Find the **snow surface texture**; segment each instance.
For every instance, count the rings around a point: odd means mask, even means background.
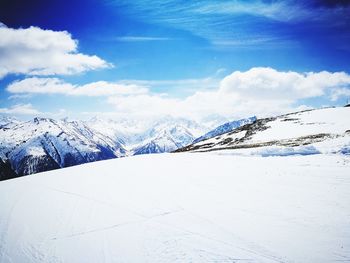
[[[340,108],[327,108],[315,110],[310,110],[288,114],[273,118],[259,119],[254,123],[245,125],[230,132],[193,144],[178,151],[209,151],[222,150],[231,154],[238,154],[249,155],[253,154],[265,156],[276,155],[290,155],[299,154],[304,155],[322,153],[335,153],[350,154],[350,107],[342,107]]]
[[[0,262],[189,262],[339,262],[350,261],[350,160],[348,156],[339,154],[278,157],[265,157],[225,156],[212,153],[180,153],[178,154],[146,155],[91,163],[0,182]]]

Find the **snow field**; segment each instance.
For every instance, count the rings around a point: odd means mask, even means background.
[[[326,262],[350,260],[350,159],[343,155],[321,155],[274,157],[220,155],[213,153],[174,154],[147,155],[97,162],[0,182],[0,262],[297,262]]]

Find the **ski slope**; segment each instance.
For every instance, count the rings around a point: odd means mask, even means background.
[[[217,262],[350,262],[350,160],[348,156],[337,154],[330,155],[322,154],[304,156],[270,157],[222,155],[211,153],[179,153],[175,154],[144,155],[96,162],[0,182],[0,262]]]

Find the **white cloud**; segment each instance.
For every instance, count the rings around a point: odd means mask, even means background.
[[[130,116],[133,118],[140,118],[155,117],[165,115],[180,116],[184,113],[180,107],[182,101],[179,99],[171,98],[157,95],[147,94],[131,96],[116,96],[108,98],[108,103],[112,104],[117,112],[122,116]]]
[[[154,118],[167,115],[190,118],[200,121],[208,116],[221,116],[231,119],[240,118],[255,115],[259,117],[274,115],[302,109],[310,106],[301,105],[300,100],[310,98],[321,98],[330,102],[348,94],[350,89],[350,75],[344,72],[316,72],[300,73],[292,71],[284,72],[269,68],[253,68],[244,72],[236,71],[221,80],[207,78],[195,80],[134,81],[130,80],[117,83],[110,83],[101,81],[79,86],[70,84],[56,78],[30,78],[10,84],[6,90],[14,94],[41,94],[55,94],[95,96],[108,96],[107,101],[115,110],[115,116],[141,119],[148,118]],[[181,98],[159,93],[155,93],[150,91],[154,86],[181,85],[181,83],[192,88],[197,87],[196,91],[185,97]],[[216,82],[216,88],[211,87]]]
[[[42,114],[30,104],[17,104],[13,106],[12,106],[9,108],[0,108],[0,114],[20,115],[33,115]]]
[[[108,102],[113,105],[118,113],[126,115],[130,114],[136,116],[172,115],[178,117],[188,117],[196,119],[201,119],[207,116],[215,114],[231,118],[238,118],[253,115],[264,116],[273,115],[301,109],[298,105],[298,100],[302,99],[318,97],[324,97],[330,99],[333,94],[345,94],[345,91],[349,91],[350,83],[350,75],[343,72],[337,72],[333,73],[324,71],[316,73],[281,72],[270,68],[253,68],[244,72],[236,71],[224,78],[217,89],[208,91],[197,91],[194,94],[183,99],[177,99],[165,96],[161,96],[154,94],[147,94],[132,96],[116,96],[108,98]],[[302,108],[307,107],[302,104]]]
[[[350,85],[350,75],[344,72],[337,72],[333,73],[325,71],[316,73],[312,72],[306,73],[299,73],[291,71],[287,72],[283,72],[270,68],[253,68],[245,72],[236,71],[222,80],[220,87],[220,91],[226,93],[234,93],[245,99],[283,99],[287,98],[293,100],[313,97],[325,95],[325,92],[331,89],[335,89],[342,88]]]
[[[57,78],[42,78],[32,77],[20,81],[16,81],[12,83],[7,87],[7,91],[14,94],[59,94],[75,96],[105,96],[120,95],[143,94],[148,92],[147,88],[139,85],[133,84],[123,84],[111,83],[104,81],[100,81],[91,83],[84,85],[74,85]]]
[[[2,24],[0,27],[0,52],[1,56],[0,65],[0,79],[9,74],[44,75],[66,74],[69,75],[112,66],[97,56],[78,53],[78,41],[71,38],[73,37],[66,31],[58,31],[46,30],[36,27],[30,27],[25,29],[21,28],[17,29],[9,28]]]
[[[287,21],[302,20],[313,15],[310,10],[306,9],[301,6],[295,4],[291,4],[286,1],[276,1],[267,3],[262,1],[236,1],[232,2],[210,3],[204,4],[193,10],[195,14],[196,13],[202,14],[223,15],[236,15],[245,14],[265,17],[273,20],[282,21]]]

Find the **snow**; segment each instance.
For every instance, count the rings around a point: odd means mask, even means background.
[[[253,155],[260,156],[277,156],[300,155],[323,154],[334,154],[338,153],[347,155],[350,154],[350,135],[346,135],[335,138],[330,138],[320,142],[315,142],[311,144],[307,145],[303,145],[291,147],[283,146],[270,146],[258,147],[235,149],[222,149],[220,145],[214,145],[211,149],[215,150],[219,149],[218,154],[227,155],[232,155],[249,156]],[[238,133],[231,136],[227,137],[235,138],[240,134]],[[213,137],[213,139],[206,141],[209,142],[215,142]],[[239,132],[241,133],[245,131]]]
[[[122,139],[124,143],[123,146],[131,152],[130,156],[137,148],[145,147],[152,142],[157,144],[157,141],[164,137],[164,139],[158,146],[161,148],[167,148],[173,150],[179,148],[174,146],[173,141],[178,141],[185,136],[185,140],[180,146],[184,146],[192,142],[196,138],[208,131],[211,127],[200,125],[196,121],[179,118],[175,118],[170,116],[166,116],[157,120],[139,120],[139,121],[123,119],[113,120],[107,120],[95,117],[85,123],[95,131],[113,138],[118,138]],[[190,141],[188,142],[188,137],[190,137]],[[165,145],[160,144],[165,142]],[[170,137],[170,141],[167,137]]]
[[[5,127],[6,128],[10,128],[15,125],[19,123],[20,123],[20,121],[13,117],[5,116],[0,116],[0,126],[1,128]]]
[[[203,134],[208,128],[193,121],[179,118],[165,117],[159,120],[143,120],[139,121],[126,119],[117,121],[101,119],[94,117],[89,121],[67,120],[69,119],[56,120],[48,118],[35,118],[29,121],[23,122],[10,118],[0,118],[0,161],[8,162],[15,173],[19,176],[51,169],[104,159],[117,158],[139,154],[169,152],[190,144],[199,134]],[[30,165],[31,169],[25,169]]]
[[[246,126],[235,130],[192,145],[186,148],[187,151],[203,152],[208,151],[222,151],[221,154],[238,155],[282,156],[293,155],[328,154],[340,153],[348,155],[350,152],[350,108],[346,107],[340,107],[336,108],[326,108],[314,110],[303,111],[284,115],[273,118],[261,119],[251,125]]]
[[[253,148],[237,149],[231,150],[229,149],[225,150],[221,150],[217,154],[221,155],[225,155],[248,156],[259,156],[263,157],[274,156],[285,156],[302,155],[300,156],[306,155],[321,154],[321,153],[318,149],[313,146],[299,146],[295,147],[275,146],[267,146],[265,147]]]
[[[242,131],[235,133],[232,135],[224,134],[220,136],[216,137],[196,143],[196,145],[204,145],[210,143],[216,143],[220,140],[223,140],[227,138],[231,138],[233,140],[237,140],[241,139],[246,135],[246,131]],[[212,148],[219,148],[222,146],[218,145],[216,145]]]
[[[322,154],[302,156],[274,157],[222,155],[214,153],[186,153],[176,154],[145,155],[86,164],[0,182],[0,262],[297,262],[326,262],[350,260],[350,160],[348,156],[337,154]]]
[[[280,117],[274,121],[267,123],[271,128],[260,132],[253,136],[251,142],[258,142],[272,140],[277,140],[300,137],[315,134],[315,132],[319,133],[342,134],[350,128],[350,108],[344,107],[339,107],[337,108],[327,108],[303,112]],[[288,120],[289,118],[294,120]]]
[[[248,124],[255,122],[258,119],[254,116],[249,118],[237,120],[225,123],[219,126],[205,134],[199,137],[192,142],[195,143],[208,139],[218,136],[222,134],[227,133],[235,129],[245,125]]]
[[[171,123],[161,123],[151,128],[145,136],[142,136],[142,140],[140,144],[134,145],[130,151],[131,153],[136,155],[138,154],[170,152],[182,147],[183,147],[192,143],[195,137],[189,130],[188,128],[178,124]]]
[[[39,153],[36,149],[28,150],[28,148],[35,147],[43,137],[50,137],[59,152],[59,156],[63,156],[68,152],[75,151],[80,153],[84,156],[92,152],[99,152],[98,146],[105,146],[113,150],[116,157],[132,155],[135,148],[139,148],[145,146],[151,142],[155,143],[159,143],[158,147],[171,151],[189,144],[198,136],[208,130],[208,128],[200,125],[193,121],[184,119],[168,117],[155,121],[149,121],[121,120],[117,121],[100,119],[95,117],[88,121],[68,121],[68,119],[59,120],[55,120],[47,118],[35,118],[31,121],[21,122],[11,118],[2,117],[0,121],[3,125],[0,130],[0,157],[5,158],[9,155],[15,156],[17,152],[32,152],[38,156],[42,155],[42,151]],[[51,147],[49,142],[44,145],[47,148]],[[28,141],[33,142],[33,145],[29,145]]]
[[[19,175],[24,175],[54,168],[68,166],[79,163],[98,160],[102,158],[115,157],[123,156],[123,150],[117,143],[106,137],[97,133],[93,134],[89,131],[88,127],[83,127],[80,123],[56,121],[48,119],[34,119],[34,121],[24,122],[17,125],[12,130],[0,130],[0,136],[3,135],[0,139],[1,151],[3,156],[10,161],[13,170]],[[30,165],[32,169],[26,169]]]

